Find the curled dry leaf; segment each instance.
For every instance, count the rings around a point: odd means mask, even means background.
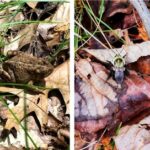
[[[17,50],[27,44],[31,43],[32,40],[35,35],[36,30],[37,26],[37,24],[28,24],[30,25],[26,25],[24,29],[20,30],[17,36],[16,37],[11,39],[10,44],[6,45],[4,48],[4,54],[6,55],[9,50]]]
[[[148,116],[137,124],[135,124],[130,126],[126,126],[120,129],[119,133],[118,135],[114,137],[116,148],[117,146],[117,150],[146,150],[150,149],[150,129],[149,131],[150,125],[150,116]]]
[[[111,1],[106,1],[105,6],[104,18],[105,22],[107,22],[111,27],[116,28],[126,29],[127,28],[131,28],[136,25],[137,25],[137,21],[138,23],[142,20],[141,19],[138,14],[138,13],[134,8],[127,0],[121,0],[117,1],[119,0],[115,0]]]
[[[91,62],[85,59],[81,59],[76,63],[75,94],[75,100],[76,98],[75,107],[75,116],[76,124],[75,122],[76,129],[80,131],[80,132],[84,132],[93,133],[105,128],[107,125],[107,128],[113,128],[121,122],[125,122],[133,118],[138,114],[143,111],[150,108],[150,96],[149,92],[150,88],[150,77],[147,77],[147,79],[142,78],[138,73],[132,70],[129,70],[129,74],[125,76],[125,78],[122,84],[122,88],[118,90],[116,83],[112,78],[108,79],[110,71],[105,68],[102,64],[98,63]]]
[[[119,0],[115,0],[110,2],[108,1],[106,1],[106,8],[110,8],[105,10],[105,14],[106,16],[104,17],[108,17],[108,18],[113,16],[117,14],[118,13],[128,14],[132,13],[132,9],[133,9],[131,5],[128,3],[127,4],[127,0],[117,1]]]
[[[150,66],[149,68],[150,62],[150,57],[148,56],[143,56],[145,57],[141,57],[135,62],[131,63],[127,65],[128,68],[134,70],[140,74],[144,76],[142,77],[146,79],[147,78],[148,80],[147,76],[148,77],[149,74],[150,76]]]
[[[64,100],[66,104],[67,110],[66,109],[66,114],[69,114],[69,101],[70,103],[69,96],[69,87],[70,89],[69,84],[69,63],[70,65],[69,61],[66,61],[66,62],[59,66],[53,71],[51,75],[46,78],[45,79],[46,83],[46,87],[48,87],[52,89],[59,89],[61,93],[63,96]]]
[[[55,36],[49,34],[52,34],[48,32],[51,30],[49,29],[53,29],[54,27],[54,33],[55,31],[54,35],[55,34],[59,32],[65,32],[69,29],[69,25],[70,13],[69,14],[70,10],[69,5],[70,5],[69,3],[65,3],[61,5],[60,5],[58,9],[51,20],[50,21],[53,23],[42,23],[38,25],[38,29],[37,29],[40,34],[41,34],[44,39],[49,39],[54,37],[55,39]],[[51,43],[47,43],[48,45],[52,47],[51,44],[52,46],[53,42],[49,41]],[[59,41],[60,37],[59,38],[58,40],[56,37],[55,41]],[[49,22],[49,18],[47,19]]]

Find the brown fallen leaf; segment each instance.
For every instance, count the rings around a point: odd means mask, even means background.
[[[139,38],[140,38],[144,40],[144,41],[148,41],[148,36],[146,31],[143,25],[142,25],[138,27],[139,35],[138,34]]]
[[[109,74],[109,70],[106,69],[102,64],[98,63],[91,62],[85,59],[80,59],[76,64],[75,92],[75,122],[76,120],[75,126],[78,131],[83,132],[93,133],[105,128],[107,126],[108,129],[113,128],[121,122],[126,122],[134,117],[142,111],[150,108],[150,96],[149,92],[150,88],[150,80],[145,80],[139,75],[134,71],[129,70],[129,75],[126,75],[120,90],[117,87],[116,82],[112,78],[108,79]]]
[[[0,87],[0,92],[3,93],[10,93],[18,96],[19,97],[19,101],[18,104],[11,109],[18,119],[20,122],[25,116],[24,110],[25,104],[25,100],[26,102],[27,114],[28,114],[34,111],[37,116],[39,121],[42,128],[48,123],[48,118],[49,118],[47,113],[48,107],[48,94],[51,89],[59,89],[65,101],[67,110],[66,109],[66,114],[69,114],[69,61],[66,62],[55,69],[53,73],[45,79],[46,84],[44,85],[48,88],[47,89],[43,91],[43,94],[39,94],[23,93],[25,92],[21,89],[12,88],[4,87]],[[7,109],[5,109],[5,112],[0,112],[6,115],[4,115],[3,116],[8,119],[7,120],[7,121],[4,127],[4,128],[9,130],[14,127],[15,128],[18,130],[19,126],[18,121],[17,123],[15,119],[11,112]],[[3,111],[3,110],[4,109],[0,110]]]
[[[69,7],[69,3],[65,3],[61,5],[60,5],[58,9],[54,15],[53,18],[49,18],[45,20],[47,21],[51,21],[51,23],[41,23],[39,24],[37,29],[40,34],[41,34],[43,38],[47,40],[47,43],[48,47],[53,47],[54,45],[58,45],[60,41],[61,37],[61,33],[63,32],[67,32],[69,29],[70,24],[69,23],[70,18],[69,13],[70,9]],[[49,32],[52,31],[54,32]]]
[[[138,61],[131,63],[128,65],[127,65],[129,69],[135,70],[137,72],[142,75],[143,75],[144,78],[144,75],[148,75],[146,76],[150,75],[150,70],[149,63],[150,65],[150,60],[149,56],[143,56],[145,57],[140,57],[138,60]]]
[[[56,68],[52,73],[51,75],[46,78],[45,79],[46,83],[46,87],[48,87],[52,89],[59,89],[61,93],[63,96],[64,100],[66,104],[67,110],[66,109],[66,114],[69,114],[70,113],[69,108],[70,110],[69,106],[70,108],[69,104],[70,100],[69,95],[70,91],[69,82],[69,64],[70,64],[69,60],[67,61],[61,65]]]
[[[46,112],[47,108],[47,100],[46,93],[44,94],[40,94],[35,96],[34,94],[25,94],[23,90],[22,89],[18,89],[5,87],[0,87],[0,92],[3,93],[10,93],[18,96],[19,97],[19,101],[18,104],[11,109],[18,119],[20,121],[24,118],[26,114],[24,113],[25,101],[26,101],[27,114],[29,114],[31,112],[35,112],[38,117],[39,121],[42,126],[47,123],[47,120],[48,116]],[[17,131],[19,127],[19,126],[18,122],[14,119],[14,117],[11,112],[7,109],[5,113],[6,114],[5,118],[7,118],[7,123],[6,121],[5,129],[7,129],[9,130],[14,127]]]
[[[86,144],[86,141],[82,140],[81,136],[79,132],[80,131],[75,130],[75,150],[78,150]]]
[[[111,138],[109,137],[104,137],[106,138],[101,138],[103,139],[94,146],[94,150],[95,150],[99,149],[103,147],[104,149],[105,150],[110,150],[114,149],[112,150],[117,150],[115,146],[114,148],[111,144]]]
[[[27,25],[21,30],[20,30],[16,37],[11,37],[13,38],[9,41],[10,43],[4,47],[4,54],[6,55],[9,50],[17,50],[24,46],[25,45],[31,43],[31,42],[34,37],[36,31],[37,25],[38,24],[29,24],[31,25]],[[23,24],[22,26],[24,26]]]
[[[104,128],[108,122],[113,111],[117,110],[117,95],[109,85],[105,82],[107,78],[107,74],[106,71],[107,71],[102,65],[94,63],[94,64],[90,63],[86,60],[83,59],[78,62],[77,61],[76,68],[75,89],[75,117],[76,121],[75,126],[76,124],[76,129],[80,130],[82,132],[94,132]],[[109,109],[110,108],[112,108],[112,112]],[[114,84],[115,86],[115,81]]]
[[[108,8],[110,9],[106,9],[105,15],[107,15],[104,17],[108,17],[108,18],[113,16],[117,14],[118,13],[128,14],[132,13],[132,9],[133,9],[131,5],[132,4],[127,3],[127,0],[118,0],[120,1],[116,0],[114,0],[110,2],[108,0],[106,3],[106,8]]]
[[[117,150],[148,150],[150,149],[150,129],[149,131],[150,125],[150,116],[148,116],[137,124],[132,125],[130,126],[126,126],[122,128],[119,130],[119,134],[116,136],[114,136],[115,144],[117,148]]]

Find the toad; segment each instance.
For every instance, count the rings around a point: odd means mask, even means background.
[[[45,58],[38,58],[29,54],[19,51],[8,51],[8,53],[7,54],[9,59],[3,62],[0,67],[0,75],[1,79],[5,82],[22,83],[27,83],[31,81],[34,83],[36,83],[42,80],[46,77],[53,71],[53,67],[49,61]]]

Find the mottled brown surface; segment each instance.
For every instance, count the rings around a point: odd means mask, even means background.
[[[13,55],[11,58],[4,62],[3,62],[2,66],[0,70],[0,75],[2,79],[6,82],[26,83],[27,83],[30,81],[34,81],[36,82],[41,80],[47,76],[52,72],[53,68],[53,67],[46,59],[42,58],[38,58],[34,56],[30,56],[32,55],[25,53],[16,51],[11,54],[8,55]]]

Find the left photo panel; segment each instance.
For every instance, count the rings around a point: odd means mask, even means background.
[[[33,1],[22,1],[4,0],[0,2],[0,149],[13,149],[17,150],[28,149],[39,149],[62,150],[69,150],[70,136],[69,138],[70,120],[70,114],[69,110],[70,104],[70,87],[69,82],[70,77],[69,73],[70,63],[70,54],[69,50],[70,40],[70,1],[56,1],[56,0],[48,2]]]

